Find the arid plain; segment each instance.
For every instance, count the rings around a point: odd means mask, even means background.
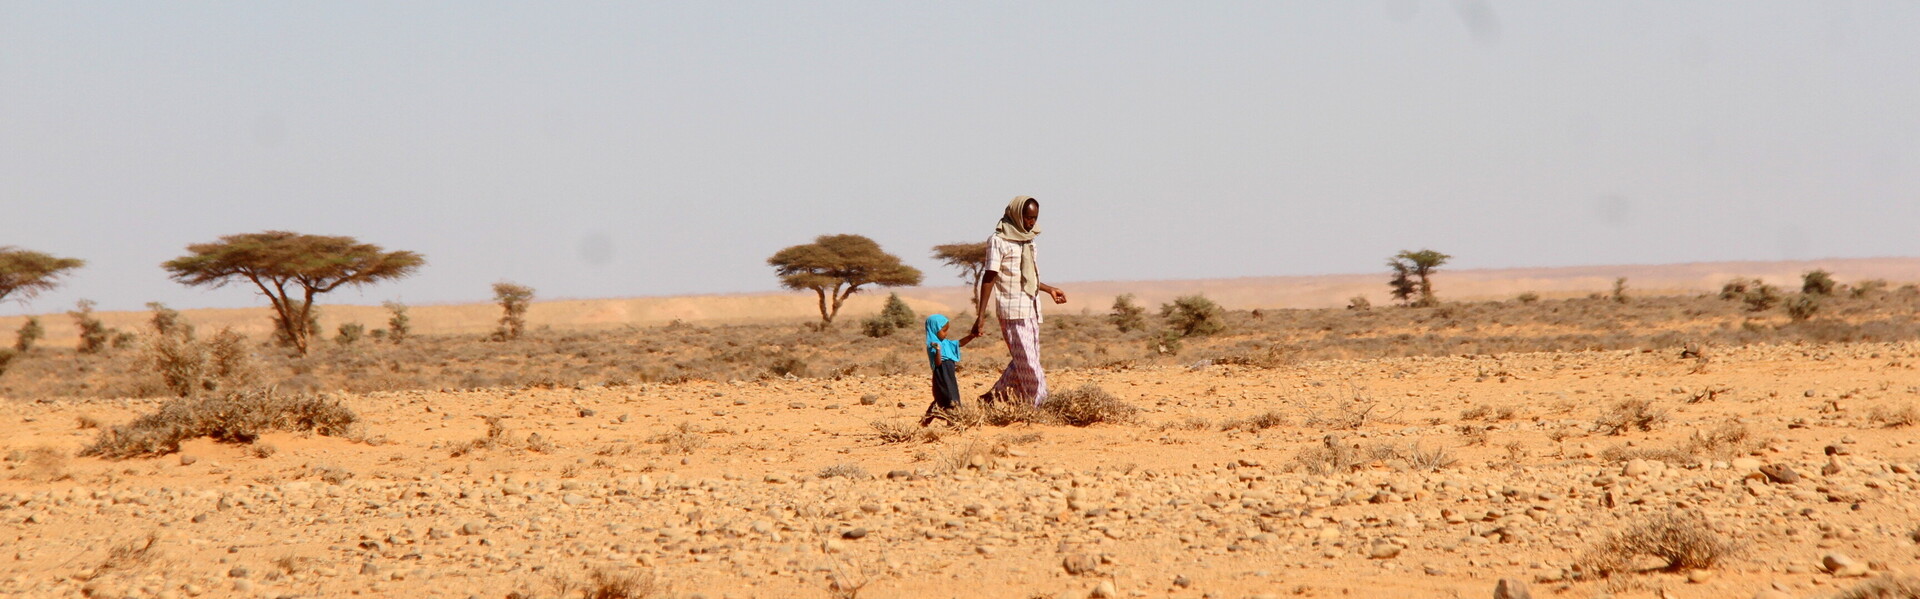
[[[311,358],[259,357],[257,381],[336,402],[358,417],[347,430],[269,432],[247,444],[190,439],[175,453],[118,459],[77,456],[109,430],[168,405],[137,345],[104,356],[75,356],[57,315],[48,317],[49,343],[1,374],[0,594],[34,597],[342,596],[523,597],[1488,597],[1502,579],[1526,584],[1534,597],[1824,597],[1903,584],[1920,555],[1920,321],[1920,260],[1892,260],[1444,273],[1437,282],[1445,306],[1417,309],[1386,306],[1381,277],[1084,285],[1044,330],[1053,389],[1109,400],[1089,427],[1029,414],[986,415],[963,426],[912,427],[929,399],[916,333],[867,338],[856,330],[885,294],[866,297],[825,334],[802,327],[809,298],[767,295],[536,303],[528,340],[482,342],[492,306],[419,306],[420,337],[405,344],[329,343]],[[1198,291],[1226,305],[1225,332],[1164,348],[1149,331],[1119,333],[1103,318],[1116,293],[1136,293],[1148,307]],[[1762,276],[1796,299],[1801,271],[1825,267],[1847,284],[1808,315],[1716,296],[1727,278]],[[186,311],[203,333],[227,324],[264,339],[261,310]],[[967,351],[962,389],[987,388],[1005,349],[993,342]],[[903,291],[916,312],[955,311],[959,290]],[[379,308],[327,307],[325,331],[349,319],[379,325]],[[137,331],[145,314],[105,314],[114,327]],[[1370,311],[1338,308],[1360,292],[1375,296]],[[1628,277],[1628,294],[1607,296],[1614,277]]]

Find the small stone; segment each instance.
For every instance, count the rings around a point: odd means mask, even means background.
[[[198,457],[190,454],[181,454],[179,457],[179,462],[181,466],[190,466],[198,461]]]
[[[1709,570],[1699,569],[1688,571],[1687,578],[1687,583],[1698,584],[1706,582],[1713,578],[1713,572]]]
[[[234,581],[233,588],[236,592],[245,593],[249,593],[253,591],[255,587],[254,583],[249,580],[241,579]]]
[[[1190,579],[1183,575],[1177,575],[1172,582],[1174,586],[1182,588],[1189,588],[1192,583]]]
[[[1503,578],[1498,581],[1494,590],[1494,599],[1532,599],[1529,589],[1523,581]]]
[[[228,575],[230,578],[243,579],[250,577],[250,570],[243,565],[237,565],[229,570]]]
[[[205,513],[201,513],[196,515],[191,518],[191,522],[198,524],[199,523],[203,523],[209,519],[209,515]]]
[[[788,403],[789,409],[804,409],[808,406],[803,402],[796,401]]]
[[[1755,593],[1751,599],[1796,599],[1793,595],[1787,593],[1776,589],[1766,588]]]
[[[874,394],[864,394],[859,401],[860,405],[864,405],[868,406],[877,404],[878,400],[878,395]]]
[[[476,521],[470,521],[461,525],[460,530],[460,535],[468,536],[477,535],[485,531],[486,528],[484,523]]]
[[[1401,547],[1390,542],[1379,541],[1372,544],[1369,552],[1369,556],[1374,559],[1390,559],[1398,556],[1403,551]]]
[[[588,502],[587,498],[577,494],[567,494],[562,497],[561,501],[565,504],[571,506],[578,506],[586,504]]]
[[[866,528],[853,528],[842,533],[842,538],[851,540],[855,540],[863,538],[869,534]]]
[[[1090,590],[1089,597],[1095,599],[1117,599],[1119,595],[1117,589],[1111,580],[1102,580]]]
[[[1761,466],[1758,470],[1772,482],[1778,484],[1795,484],[1800,480],[1800,476],[1785,464],[1776,463]]]
[[[1072,575],[1095,574],[1098,569],[1098,563],[1096,559],[1084,553],[1076,553],[1065,556],[1062,563],[1063,567],[1068,574]]]
[[[578,415],[583,418],[587,417],[591,417],[596,415],[596,411],[588,408],[580,408],[578,411]]]
[[[370,576],[376,576],[379,572],[378,566],[372,562],[365,562],[360,569],[360,574]]]

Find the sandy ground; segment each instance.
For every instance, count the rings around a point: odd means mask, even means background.
[[[1056,390],[1095,384],[1143,410],[1131,425],[982,427],[930,442],[882,443],[872,422],[911,422],[927,402],[923,377],[903,377],[346,396],[372,442],[275,433],[254,446],[190,442],[180,455],[120,461],[11,457],[0,481],[0,596],[332,596],[501,597],[520,589],[545,598],[592,570],[653,574],[671,597],[827,597],[834,579],[862,585],[858,597],[1074,597],[1108,590],[1123,597],[1488,596],[1502,577],[1528,582],[1537,596],[1748,597],[1775,585],[1791,597],[1827,596],[1882,570],[1915,572],[1920,453],[1912,428],[1887,427],[1888,415],[1920,402],[1920,344],[1714,348],[1707,363],[1662,352],[1600,352],[1315,362],[1268,370],[1229,366],[1053,372]],[[1563,582],[1604,536],[1654,514],[1698,513],[1743,550],[1709,569]],[[67,456],[96,437],[83,418],[115,425],[154,408],[154,401],[15,402],[0,417],[0,455],[49,447]],[[1446,450],[1454,463],[1429,471],[1401,459],[1363,459],[1356,470],[1316,476],[1297,465],[1299,455],[1329,444]],[[1607,449],[1663,450],[1726,426],[1748,430],[1752,452],[1700,453],[1698,465],[1606,460]],[[1650,429],[1609,436],[1595,424],[1615,402],[1646,399],[1667,418]],[[501,444],[454,457],[453,446],[487,437],[486,415],[506,415]],[[1274,410],[1288,422],[1265,430],[1222,430],[1223,423]],[[1756,467],[1783,464],[1803,477],[1794,484],[1774,482]],[[962,373],[963,389],[984,389],[993,374],[976,367]],[[1820,562],[1835,552],[1859,565],[1836,575]]]

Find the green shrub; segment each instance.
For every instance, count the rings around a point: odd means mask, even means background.
[[[390,313],[386,335],[386,339],[396,344],[404,342],[411,334],[410,318],[408,314],[408,305],[393,301],[387,301],[382,304]]]
[[[84,354],[98,353],[106,349],[112,341],[115,332],[94,316],[93,308],[96,304],[92,300],[82,299],[77,302],[77,310],[67,312],[73,318],[80,333],[80,344],[77,351]]]
[[[364,336],[366,331],[365,326],[359,323],[342,323],[337,329],[336,342],[342,345],[350,345],[358,341]]]
[[[1822,269],[1817,269],[1803,274],[1803,280],[1802,293],[1808,295],[1828,296],[1833,294],[1836,289],[1837,285],[1829,272]]]
[[[888,325],[896,329],[912,327],[916,324],[918,318],[914,311],[895,293],[891,293],[878,317]]]
[[[183,336],[190,339],[193,335],[193,327],[185,322],[181,314],[160,302],[150,302],[145,305],[153,312],[151,319],[151,325],[157,334],[163,336],[176,335]]]
[[[1748,311],[1755,312],[1765,311],[1779,304],[1782,298],[1777,288],[1771,285],[1760,283],[1756,280],[1756,285],[1748,290],[1742,299],[1746,305]]]
[[[1135,296],[1131,294],[1123,294],[1115,298],[1108,316],[1108,322],[1114,326],[1122,333],[1146,329],[1145,308],[1135,303]]]
[[[1172,303],[1162,305],[1161,315],[1167,322],[1168,326],[1182,337],[1209,336],[1223,332],[1226,328],[1224,311],[1216,304],[1202,295],[1192,295],[1178,298]]]
[[[28,316],[23,326],[18,330],[14,349],[20,353],[28,353],[38,341],[44,337],[45,332],[41,322],[38,317]]]
[[[1807,321],[1820,310],[1820,302],[1816,295],[1803,293],[1786,302],[1786,310],[1792,321]]]
[[[492,338],[497,341],[506,341],[521,338],[526,326],[525,316],[529,309],[535,292],[531,287],[503,281],[493,284],[496,302],[500,305],[503,311],[503,315],[499,322],[499,326]]]

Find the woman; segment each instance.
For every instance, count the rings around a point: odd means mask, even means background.
[[[982,401],[1017,398],[1038,407],[1047,397],[1046,379],[1041,364],[1038,332],[1042,317],[1038,295],[1045,292],[1057,305],[1067,302],[1064,290],[1040,282],[1034,240],[1038,235],[1039,204],[1035,198],[1020,196],[1010,201],[988,244],[988,256],[976,303],[976,319],[970,328],[973,335],[980,335],[990,299],[997,310],[999,324],[1012,358],[993,388],[981,396]]]

